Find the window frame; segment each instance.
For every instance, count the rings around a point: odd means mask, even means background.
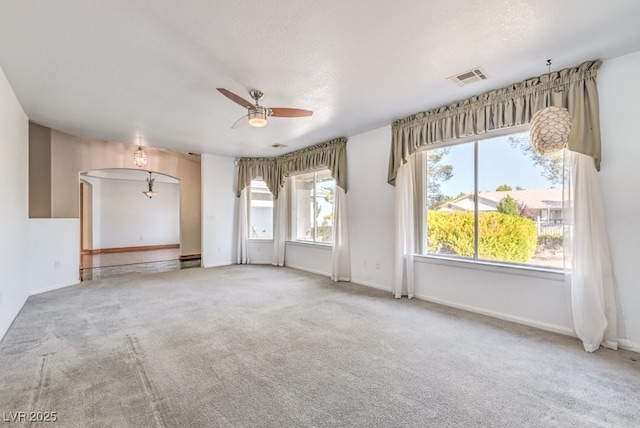
[[[564,281],[566,272],[572,270],[565,265],[563,268],[493,260],[486,260],[478,258],[480,241],[479,236],[478,187],[479,180],[478,173],[478,146],[481,141],[529,132],[529,124],[506,128],[490,132],[481,136],[476,135],[431,145],[422,150],[421,166],[423,173],[421,179],[422,190],[424,201],[421,208],[421,221],[425,222],[424,228],[422,232],[420,254],[414,254],[414,259],[419,262],[440,265],[451,266],[495,272],[509,273],[524,276]],[[474,175],[474,254],[473,258],[461,257],[463,256],[437,254],[428,252],[428,228],[426,224],[428,212],[427,203],[427,160],[426,151],[451,147],[470,143],[474,143]],[[566,184],[564,179],[562,184],[563,194]]]
[[[252,203],[253,199],[252,198],[251,184],[250,182],[249,188],[247,212],[248,232],[249,235],[248,240],[258,242],[268,242],[273,241],[274,237],[275,223],[275,200],[272,195],[270,191],[272,204],[271,215],[271,238],[255,238],[251,236],[252,230],[251,231],[252,219],[251,221]],[[266,184],[265,180],[260,176],[251,179],[251,182],[255,181],[261,181]]]
[[[317,241],[317,230],[314,226],[314,240],[297,239],[297,217],[298,209],[296,199],[296,187],[295,183],[296,177],[303,175],[313,174],[314,194],[316,193],[316,187],[318,182],[317,173],[327,171],[331,174],[331,170],[327,167],[323,166],[323,167],[297,172],[289,175],[289,182],[290,186],[289,197],[290,204],[289,205],[289,237],[288,241],[298,244],[303,244],[311,246],[318,246],[332,248],[333,246],[333,240],[330,242]],[[314,196],[314,211],[318,205],[316,199]],[[334,190],[337,185],[333,177],[334,183]],[[333,232],[333,224],[332,226],[332,234]]]

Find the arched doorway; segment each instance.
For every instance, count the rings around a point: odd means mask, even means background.
[[[99,169],[80,173],[80,222],[81,280],[93,279],[125,273],[170,270],[180,263],[181,230],[180,225],[180,180],[165,174],[136,169]],[[148,193],[150,179],[154,194]]]

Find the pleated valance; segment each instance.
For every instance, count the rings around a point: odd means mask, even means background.
[[[251,181],[255,178],[260,177],[264,180],[272,194],[277,195],[280,184],[280,175],[276,163],[276,158],[240,158],[238,161],[238,177],[237,196],[240,196],[240,192],[246,187],[250,185]]]
[[[318,144],[274,158],[240,158],[238,162],[238,177],[237,196],[240,196],[241,191],[250,184],[252,179],[260,176],[264,180],[276,199],[280,189],[284,184],[285,177],[291,174],[315,169],[323,167],[327,167],[331,172],[331,176],[336,180],[336,184],[346,191],[347,187],[346,160],[346,138],[338,138],[327,142]]]
[[[586,62],[577,67],[550,73],[445,106],[397,120],[392,124],[392,140],[388,176],[388,182],[394,186],[397,171],[409,158],[411,154],[424,148],[429,145],[488,132],[497,129],[527,124],[535,112],[549,106],[567,107],[571,116],[572,125],[568,143],[568,149],[593,157],[598,171],[600,166],[601,152],[598,97],[596,83],[597,71],[603,62],[597,60]]]

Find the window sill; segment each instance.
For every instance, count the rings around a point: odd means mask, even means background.
[[[313,248],[319,248],[332,249],[332,244],[328,244],[316,242],[306,241],[288,240],[287,239],[286,244],[290,244],[308,247]]]
[[[273,239],[271,238],[249,238],[248,240],[251,242],[262,243],[266,243],[273,242]]]
[[[431,255],[426,256],[415,254],[414,259],[417,263],[429,264],[433,264],[450,267],[485,271],[518,276],[531,277],[561,282],[565,282],[565,275],[563,271],[556,269],[540,267],[512,265],[483,261],[456,259]]]

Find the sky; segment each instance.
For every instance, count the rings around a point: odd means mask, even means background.
[[[512,148],[507,136],[479,141],[478,162],[478,191],[495,191],[498,186],[505,184],[509,185],[514,189],[519,186],[525,189],[543,189],[558,186],[543,177],[543,169],[532,162],[527,155],[523,154],[519,148]],[[468,194],[473,192],[474,186],[474,174],[473,165],[474,147],[473,143],[450,146],[450,152],[442,159],[441,164],[449,164],[453,166],[453,177],[449,180],[441,183],[441,192],[448,196],[456,196],[462,192]]]

